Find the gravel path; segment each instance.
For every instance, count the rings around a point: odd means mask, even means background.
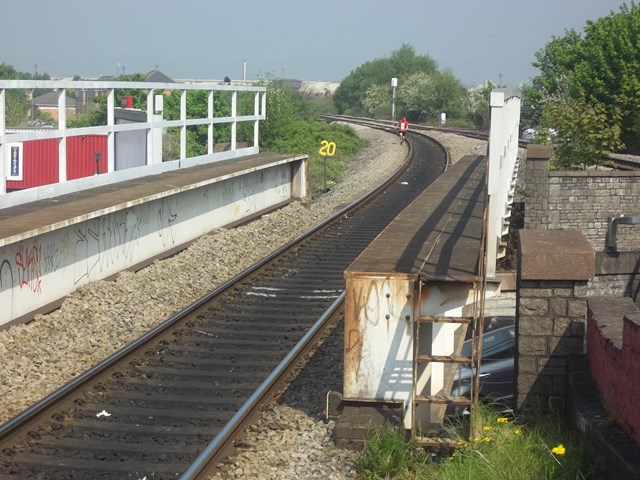
[[[365,148],[348,166],[343,181],[330,192],[306,206],[297,202],[244,226],[228,230],[219,229],[200,239],[178,255],[158,261],[136,273],[124,272],[114,281],[98,281],[85,286],[66,298],[61,308],[47,315],[39,315],[29,324],[13,326],[0,332],[0,422],[4,422],[148,330],[163,319],[168,317],[357,198],[386,178],[401,165],[407,152],[393,135],[362,127],[354,127],[365,142]],[[330,390],[341,391],[342,371],[342,331],[338,328],[279,402],[265,411],[259,422],[250,428],[240,454],[221,468],[214,478],[242,478],[261,479],[302,478],[342,479],[355,477],[354,453],[336,449],[331,438],[333,423],[323,421],[322,414],[326,393]],[[465,154],[486,154],[486,142],[435,132],[434,137],[448,148],[453,162]]]

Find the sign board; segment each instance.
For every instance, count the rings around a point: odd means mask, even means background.
[[[319,150],[319,154],[324,157],[329,156],[331,157],[335,155],[336,149],[336,143],[332,141],[322,140],[321,144],[321,148]]]
[[[23,181],[23,153],[24,151],[22,142],[6,143],[5,145],[6,151],[5,150],[6,166],[6,176],[8,181]]]

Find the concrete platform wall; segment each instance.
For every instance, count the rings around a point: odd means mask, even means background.
[[[296,184],[305,178],[296,174],[292,163],[282,163],[271,167],[249,171],[237,176],[192,189],[181,189],[151,198],[141,200],[139,204],[114,206],[96,215],[70,219],[67,226],[38,234],[0,247],[0,326],[22,320],[32,312],[60,299],[82,285],[108,277],[191,241],[213,229],[227,225],[274,206],[290,201],[306,188]]]

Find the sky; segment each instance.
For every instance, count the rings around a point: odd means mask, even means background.
[[[555,36],[563,36],[568,28],[581,32],[587,22],[618,11],[624,2],[619,0],[409,0],[326,0],[310,2],[303,0],[111,0],[107,2],[91,0],[8,0],[2,4],[3,39],[0,45],[0,61],[24,72],[48,73],[53,78],[74,77],[91,78],[122,73],[145,73],[155,68],[175,79],[243,79],[245,64],[247,80],[274,77],[318,81],[339,82],[364,62],[387,57],[404,44],[410,45],[418,55],[428,55],[436,61],[440,70],[449,70],[466,86],[476,86],[488,80],[515,88],[538,74],[532,64],[535,52],[541,49]]]

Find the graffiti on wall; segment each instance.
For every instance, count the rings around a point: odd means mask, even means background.
[[[0,248],[0,303],[3,307],[2,318],[13,318],[13,311],[31,310],[35,295],[43,296],[43,300],[34,300],[37,305],[63,296],[79,284],[103,278],[145,259],[148,251],[140,249],[144,238],[159,238],[163,248],[175,244],[178,200],[173,197],[143,204],[111,213],[76,224],[59,231],[50,232],[35,238]]]
[[[16,270],[19,288],[27,288],[34,292],[41,292],[41,249],[35,242],[30,248],[21,244],[19,245],[15,254],[15,260]]]
[[[291,169],[283,167],[277,171],[254,172],[200,189],[191,190],[118,210],[25,240],[0,247],[0,325],[65,296],[83,284],[106,278],[175,246],[187,242],[211,229],[265,208],[267,203],[274,204],[285,200],[290,194],[290,181],[287,174]],[[239,209],[237,217],[231,214]]]

